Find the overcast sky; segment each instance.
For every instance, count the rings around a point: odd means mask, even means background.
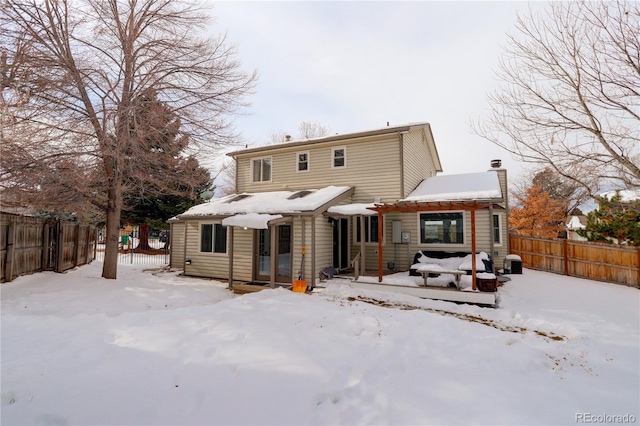
[[[329,127],[332,134],[367,130],[385,126],[427,121],[431,124],[445,174],[469,173],[487,170],[492,159],[502,159],[512,181],[521,173],[522,166],[505,151],[472,133],[469,123],[482,117],[488,110],[487,95],[498,83],[495,77],[499,57],[506,42],[506,33],[513,28],[517,11],[526,12],[529,3],[522,2],[238,2],[216,2],[213,10],[216,20],[214,32],[227,31],[228,39],[237,45],[239,59],[246,71],[258,70],[259,76],[256,93],[249,98],[252,106],[235,122],[250,146],[262,145],[268,141],[271,132],[284,131],[296,137],[301,121],[316,121]]]

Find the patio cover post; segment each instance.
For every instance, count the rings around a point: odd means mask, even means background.
[[[360,224],[360,250],[361,256],[360,275],[364,277],[366,268],[365,267],[366,260],[365,255],[365,232],[366,234],[365,226],[364,215],[358,215],[358,219]]]
[[[378,210],[377,212],[378,218],[378,279],[380,283],[382,281],[383,255],[382,249],[383,245],[382,246],[383,238],[383,218],[382,211]]]
[[[229,264],[229,268],[228,275],[229,275],[228,282],[228,289],[233,289],[233,258],[234,236],[234,227],[229,225],[228,229],[229,247],[228,260]]]
[[[475,208],[475,204],[471,209],[471,213],[472,243],[472,249],[471,247],[472,255],[472,290],[476,292],[476,231]]]
[[[277,237],[276,232],[277,227],[273,225],[269,225],[270,235],[270,287],[275,288],[276,273],[276,269],[277,265],[276,260],[277,253],[276,252],[276,241]]]

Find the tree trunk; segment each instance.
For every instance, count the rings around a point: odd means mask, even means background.
[[[106,229],[106,235],[105,254],[102,275],[103,278],[110,279],[117,279],[117,269],[118,259],[120,219],[122,204],[122,199],[119,188],[110,187],[108,191],[108,203]]]
[[[147,225],[139,225],[139,243],[135,250],[142,251],[152,250],[152,248],[149,243],[149,226]]]

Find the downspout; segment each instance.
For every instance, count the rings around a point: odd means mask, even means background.
[[[187,276],[186,272],[187,246],[187,233],[188,221],[184,221],[183,241],[184,241],[183,248],[183,272]]]
[[[233,264],[234,258],[233,260],[234,237],[234,229],[233,225],[228,227],[229,233],[228,237],[230,242],[229,247],[228,259],[229,265],[228,263],[229,268],[228,275],[228,289],[233,290]]]

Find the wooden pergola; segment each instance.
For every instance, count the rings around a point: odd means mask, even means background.
[[[472,290],[476,292],[476,262],[475,258],[476,250],[476,210],[480,210],[489,209],[491,216],[492,214],[493,206],[502,199],[487,199],[485,200],[445,201],[400,201],[393,203],[376,204],[375,207],[371,207],[370,210],[376,211],[378,215],[378,231],[379,235],[383,235],[383,214],[392,212],[407,213],[412,213],[436,211],[469,211],[471,218],[471,235],[472,267]],[[382,283],[383,257],[383,240],[381,237],[378,242],[378,281]]]

